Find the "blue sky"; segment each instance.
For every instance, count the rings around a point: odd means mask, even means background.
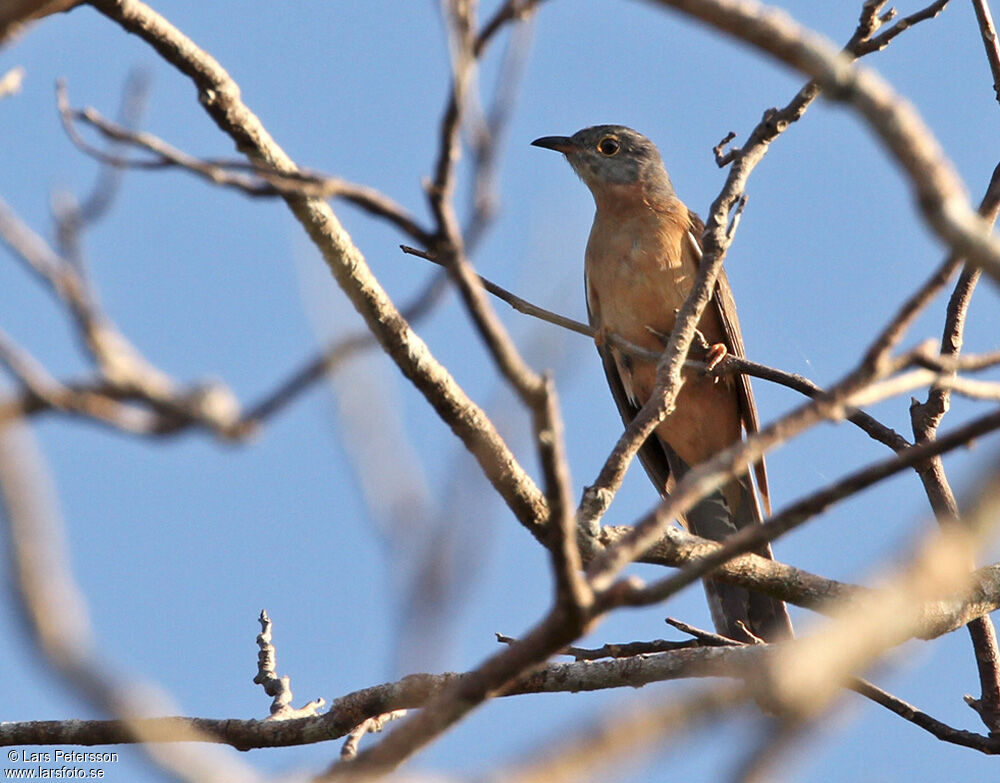
[[[54,415],[37,419],[36,431],[56,482],[78,575],[106,656],[132,676],[158,681],[190,716],[263,717],[269,701],[254,684],[256,616],[265,607],[274,619],[279,673],[290,675],[297,702],[336,696],[413,671],[468,669],[494,650],[493,632],[521,634],[544,610],[551,594],[546,557],[489,492],[450,432],[383,357],[371,353],[300,399],[247,444],[230,446],[198,433],[152,442]],[[583,320],[582,257],[593,209],[589,194],[559,157],[528,146],[531,139],[605,122],[629,124],[657,141],[680,197],[703,215],[724,181],[710,150],[730,129],[745,137],[767,107],[785,104],[803,80],[742,46],[650,5],[602,0],[551,2],[542,7],[499,172],[500,214],[473,258],[481,273],[541,305]],[[258,399],[330,337],[354,330],[360,322],[283,205],[210,187],[181,172],[129,173],[113,212],[86,237],[86,252],[102,301],[123,332],[157,365],[186,383],[210,377],[226,382],[244,404]],[[841,107],[820,103],[776,143],[750,180],[748,205],[727,262],[750,358],[828,384],[853,367],[869,336],[942,259],[942,248],[919,223],[905,182],[860,123]],[[297,163],[379,188],[425,219],[421,180],[430,173],[448,82],[445,44],[435,2],[171,2],[154,6],[220,61],[240,84],[245,101]],[[153,86],[143,127],[193,155],[230,157],[234,149],[200,109],[193,88],[143,44],[87,7],[44,21],[0,53],[0,71],[25,66],[23,93],[0,102],[0,195],[39,232],[50,235],[49,198],[57,190],[86,194],[97,167],[70,145],[57,120],[53,84],[66,77],[71,101],[113,116],[129,69],[147,69]],[[953,2],[939,18],[904,33],[887,51],[866,58],[924,115],[977,202],[998,159],[999,112],[971,8]],[[988,759],[944,744],[850,695],[794,762],[793,780],[938,780],[960,766],[970,779],[987,776]],[[862,583],[928,528],[928,509],[915,476],[906,474],[833,509],[777,545],[779,559],[826,576]],[[488,704],[415,760],[424,769],[474,771],[544,745],[591,715],[635,699],[668,699],[683,686],[668,684],[633,693],[525,697]],[[591,482],[621,428],[595,353],[587,340],[496,306],[533,366],[553,369],[562,401],[575,492]],[[977,688],[967,635],[963,632],[929,643],[909,643],[872,678],[949,724],[980,730],[960,696]],[[452,296],[416,328],[474,399],[485,405],[533,472],[528,419],[503,387]],[[9,256],[0,254],[0,325],[61,378],[86,370],[66,317]],[[777,452],[768,461],[776,509],[886,452],[850,425],[824,425]],[[8,634],[8,685],[0,699],[0,718],[22,720],[93,715],[38,664],[37,655],[17,634]],[[399,253],[400,234],[344,204],[333,206],[388,292],[405,302],[432,273],[426,262]],[[737,762],[754,726],[734,721],[651,763],[635,780],[661,780],[663,769],[698,780],[716,780]],[[424,541],[444,529],[455,583],[442,588],[450,601],[415,630],[404,591]],[[664,607],[618,615],[596,629],[589,643],[668,636],[665,614],[709,625],[703,595],[693,588]],[[861,3],[788,2],[787,11],[837,42],[849,38]],[[339,744],[248,754],[264,770],[317,769],[336,754]],[[977,293],[966,343],[970,350],[996,349],[996,293],[985,283]],[[628,524],[649,508],[656,497],[637,467],[611,509],[608,522]],[[974,451],[945,460],[957,490],[967,490],[995,456],[996,438],[985,438]],[[371,501],[359,480],[358,441],[384,443]],[[800,402],[789,390],[754,384],[765,423]],[[907,398],[877,405],[874,414],[908,435]],[[906,344],[941,334],[942,300],[917,325]],[[135,754],[127,753],[111,779],[151,779]],[[977,410],[957,400],[945,430]],[[488,101],[501,46],[483,67]],[[468,155],[457,204],[468,213]],[[8,628],[18,619],[4,598],[0,620]]]

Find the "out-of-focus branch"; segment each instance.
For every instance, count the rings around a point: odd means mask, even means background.
[[[617,709],[588,725],[572,728],[568,736],[564,728],[557,738],[550,739],[530,757],[500,770],[495,779],[508,783],[576,783],[581,780],[612,779],[620,772],[622,763],[633,762],[638,754],[662,751],[681,737],[731,712],[750,699],[746,688],[728,683],[703,689],[681,697],[629,709]]]
[[[10,96],[15,95],[20,91],[25,73],[25,69],[20,66],[9,69],[0,79],[0,99]]]
[[[174,427],[177,421],[196,422],[220,434],[227,434],[238,417],[238,405],[230,391],[217,383],[182,389],[166,374],[151,364],[120,332],[100,306],[87,280],[73,263],[59,255],[0,199],[0,239],[27,268],[34,273],[69,311],[88,357],[96,366],[98,378],[90,383],[68,384],[55,382],[8,339],[0,341],[1,360],[28,391],[19,399],[0,404],[0,422],[19,415],[48,409],[63,410],[89,416],[128,432],[151,433]],[[140,402],[154,413],[124,406],[120,403],[128,400]]]
[[[71,387],[61,383],[49,375],[42,365],[0,329],[0,362],[25,389],[18,399],[6,401],[0,400],[0,427],[5,426],[10,422],[46,410],[56,410],[75,413],[96,420],[127,432],[149,434],[155,427],[155,418],[147,413],[119,402],[112,397],[108,388]]]
[[[66,307],[72,316],[81,339],[100,369],[103,376],[113,383],[127,388],[131,387],[152,398],[165,398],[173,395],[173,383],[166,375],[148,363],[114,326],[101,309],[92,290],[69,261],[57,255],[42,238],[34,232],[0,199],[0,242],[6,244],[13,254],[38,276]]]
[[[88,195],[79,201],[68,191],[57,191],[52,198],[52,210],[56,220],[56,243],[59,255],[66,259],[81,275],[85,275],[82,247],[82,236],[85,230],[97,222],[108,212],[120,190],[123,169],[105,163],[100,169]],[[135,69],[129,75],[123,88],[119,111],[120,123],[129,130],[138,125],[145,110],[149,91],[149,76],[143,70]],[[106,155],[112,155],[121,144],[111,139]],[[61,80],[58,89],[63,89]]]
[[[334,338],[318,356],[310,359],[256,403],[251,404],[235,428],[242,432],[251,432],[294,401],[315,383],[332,373],[347,360],[361,352],[378,346],[377,340],[367,329],[351,335]],[[446,278],[440,273],[430,278],[412,301],[400,310],[407,322],[417,321],[427,314],[444,293]]]
[[[974,580],[969,579],[968,563],[984,545],[995,536],[1000,505],[1000,474],[994,474],[978,495],[963,524],[951,524],[928,536],[913,555],[886,580],[882,590],[863,596],[852,606],[843,605],[833,613],[833,620],[814,633],[781,647],[761,672],[762,692],[770,695],[787,710],[783,729],[764,739],[750,757],[764,769],[772,769],[786,747],[784,733],[797,731],[801,724],[818,718],[827,708],[841,686],[911,634],[923,621],[921,604],[926,601],[943,600],[945,604],[962,601]],[[752,779],[767,779],[759,774]]]
[[[100,660],[84,597],[72,575],[61,526],[41,460],[27,432],[17,422],[0,426],[0,513],[6,528],[15,597],[32,641],[41,655],[71,688],[101,711],[122,718],[113,722],[124,741],[140,743],[152,761],[181,780],[202,781],[224,775],[230,779],[252,781],[258,779],[251,768],[231,758],[193,746],[166,748],[152,743],[142,719],[150,713],[170,710],[164,699],[149,686],[129,683],[117,677],[106,661]],[[4,724],[0,736],[24,732],[47,744],[46,732],[36,733],[38,724]],[[175,726],[174,739],[190,742],[205,742],[208,738],[191,724]],[[63,724],[71,736],[78,720]]]
[[[698,728],[700,723],[728,714],[750,698],[747,690],[729,683],[705,689],[680,699],[673,698],[660,704],[645,703],[637,707],[621,709],[593,725],[578,729],[568,738],[562,730],[557,741],[549,738],[538,744],[542,749],[533,760],[519,763],[503,771],[496,778],[516,783],[574,781],[594,775],[595,770],[619,768],[621,763],[653,749],[662,752],[665,743],[677,740],[678,736]],[[1000,743],[996,739],[951,727],[862,678],[851,678],[845,686],[882,706],[941,740],[992,755],[1000,752]],[[722,637],[722,643],[727,646],[742,644]],[[691,629],[700,635],[716,636]]]
[[[485,228],[496,214],[499,200],[496,183],[501,146],[517,99],[531,44],[534,17],[529,9],[521,11],[520,22],[512,27],[497,76],[494,98],[482,121],[475,124],[470,133],[470,143],[474,164],[474,181],[472,189],[473,217],[467,224],[465,230],[465,244],[468,249],[477,243]],[[499,9],[510,8],[517,4],[506,4]]]

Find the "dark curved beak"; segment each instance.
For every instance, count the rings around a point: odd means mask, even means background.
[[[566,154],[570,153],[576,149],[576,145],[570,137],[560,136],[547,136],[533,140],[530,145],[560,152]]]

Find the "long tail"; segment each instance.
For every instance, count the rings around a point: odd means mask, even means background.
[[[753,635],[766,641],[775,641],[791,637],[793,632],[786,606],[783,602],[770,596],[716,580],[706,579],[704,583],[713,621],[717,631],[725,636],[742,641],[752,641],[738,623],[743,623]],[[731,509],[722,491],[717,490],[705,498],[685,515],[687,525],[693,534],[720,542],[745,526],[761,523],[760,513],[748,474],[739,479],[739,502],[736,509]],[[670,467],[679,478],[687,471],[687,466],[673,454]],[[766,546],[754,553],[772,559],[770,547]]]

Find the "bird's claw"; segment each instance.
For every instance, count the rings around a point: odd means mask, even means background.
[[[706,363],[706,373],[711,373],[726,356],[728,351],[725,345],[721,343],[717,343],[710,346],[705,359]]]

